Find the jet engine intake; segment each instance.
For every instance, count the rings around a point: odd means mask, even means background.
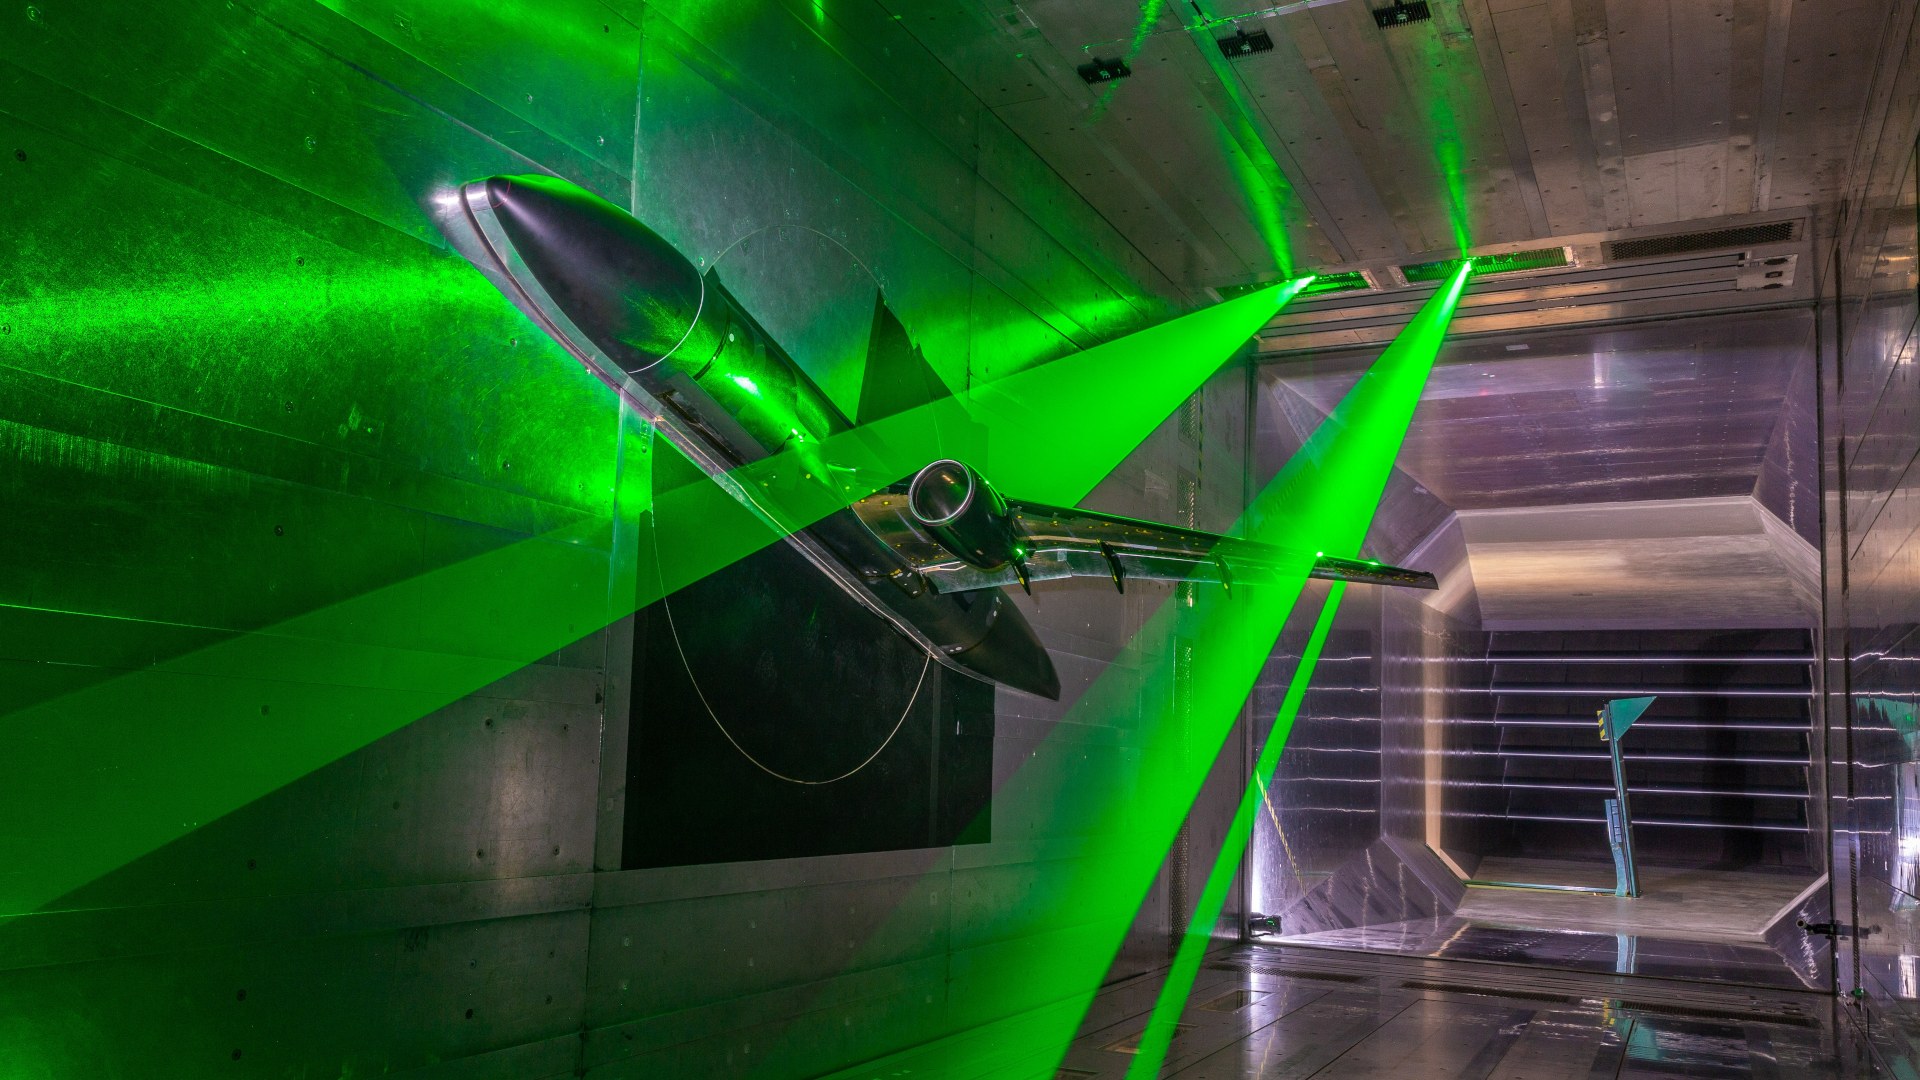
[[[950,458],[931,462],[916,474],[909,485],[907,502],[912,517],[952,555],[975,567],[989,571],[1026,560],[1027,547],[1004,498],[974,468]]]

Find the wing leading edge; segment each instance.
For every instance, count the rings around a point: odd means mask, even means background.
[[[858,501],[853,508],[868,528],[920,574],[940,594],[1079,577],[1110,579],[1122,592],[1130,581],[1200,581],[1226,584],[1272,582],[1299,571],[1301,558],[1271,545],[1078,509],[1008,501],[1008,506],[1026,549],[1025,561],[985,570],[957,558],[919,525],[912,513],[904,490],[895,488]],[[1317,555],[1310,561],[1309,578],[1433,590],[1438,587],[1433,574],[1370,561]]]

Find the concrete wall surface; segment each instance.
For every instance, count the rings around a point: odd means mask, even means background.
[[[460,1077],[808,1075],[875,1058],[949,1027],[947,977],[1076,851],[1047,806],[999,800],[990,844],[651,870],[620,870],[627,725],[697,720],[630,713],[634,506],[648,489],[646,427],[449,250],[436,223],[457,184],[494,173],[553,172],[631,210],[701,264],[742,257],[736,243],[772,226],[803,226],[832,240],[878,285],[941,379],[958,388],[1166,319],[1191,304],[876,3],[532,2],[416,6],[384,0],[284,0],[96,5],[39,0],[0,17],[0,476],[12,525],[0,567],[1,756],[19,782],[0,800],[0,1073],[10,1077]],[[1093,506],[1220,528],[1242,505],[1248,374],[1231,361],[1180,418],[1169,419],[1093,494]],[[1074,586],[1021,600],[1072,689],[1094,680],[1171,591]],[[1073,755],[1092,782],[1139,753],[1130,716],[1059,731],[1063,710],[1002,691],[996,708],[994,776],[1001,783],[1042,746]],[[1166,877],[1150,883],[1113,975],[1165,961],[1169,920]],[[841,285],[769,276],[753,285],[765,321],[797,327]],[[1221,836],[1240,744],[1234,737],[1189,829],[1198,847]],[[830,393],[859,383],[833,356],[795,350]]]

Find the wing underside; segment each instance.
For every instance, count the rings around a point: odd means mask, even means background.
[[[1438,588],[1432,574],[1371,561],[1292,553],[1265,544],[1081,510],[1010,502],[1009,506],[1029,551],[1023,565],[983,570],[960,560],[917,525],[901,493],[888,491],[861,501],[853,507],[868,527],[941,594],[1065,578],[1106,578],[1122,590],[1131,581],[1193,581],[1232,584],[1277,582],[1305,571],[1312,578],[1425,589]]]

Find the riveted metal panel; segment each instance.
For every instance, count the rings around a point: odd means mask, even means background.
[[[20,33],[9,34],[4,58],[74,91],[307,190],[431,244],[443,243],[430,218],[432,194],[487,172],[514,171],[537,159],[589,188],[617,197],[624,189],[625,172],[596,164],[538,130],[516,122],[496,107],[336,15],[306,4],[255,10],[235,4],[196,20],[173,20],[160,5],[120,13],[72,5],[38,9]],[[284,103],[270,114],[251,105],[262,99]],[[384,80],[368,76],[370,66],[387,73]],[[511,133],[496,141],[479,131]],[[225,92],[242,85],[246,95]]]

